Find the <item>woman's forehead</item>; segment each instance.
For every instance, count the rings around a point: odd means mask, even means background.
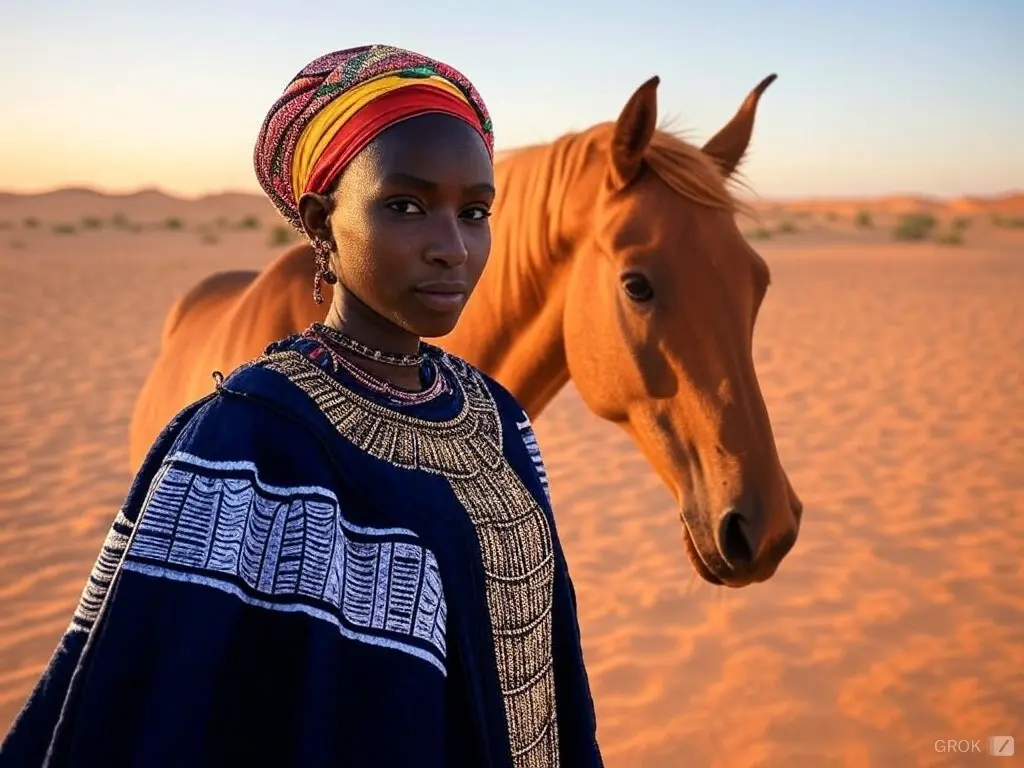
[[[437,183],[457,179],[462,183],[489,184],[493,178],[493,167],[487,147],[474,129],[455,118],[439,114],[431,114],[409,119],[389,128],[368,145],[361,159],[380,176],[405,177],[407,181],[416,178]]]
[[[429,113],[406,119],[387,128],[371,142],[383,153],[393,153],[427,151],[448,147],[458,150],[466,150],[478,146],[487,154],[487,147],[475,129],[458,118],[446,114],[436,113]]]

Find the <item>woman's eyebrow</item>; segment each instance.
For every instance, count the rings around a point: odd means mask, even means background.
[[[407,173],[396,172],[389,174],[384,177],[384,182],[409,186],[418,188],[426,192],[432,192],[438,190],[440,186],[437,182]],[[469,185],[465,187],[466,192],[496,194],[495,186],[487,181]]]

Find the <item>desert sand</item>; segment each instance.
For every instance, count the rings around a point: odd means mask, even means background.
[[[806,508],[800,541],[771,582],[739,591],[718,590],[696,580],[684,556],[679,525],[668,493],[623,433],[587,412],[570,385],[536,425],[549,468],[559,525],[579,597],[585,652],[598,711],[599,735],[608,766],[961,766],[988,758],[936,752],[936,740],[979,740],[983,751],[991,735],[1015,735],[1024,756],[1024,233],[1024,195],[991,200],[938,201],[907,197],[868,201],[757,203],[758,219],[742,225],[774,271],[755,337],[757,368],[783,461]],[[75,189],[41,196],[0,195],[0,323],[6,332],[0,358],[0,732],[5,732],[65,628],[103,537],[127,489],[127,430],[132,404],[156,350],[163,315],[174,298],[212,270],[262,266],[282,249],[283,238],[266,202],[243,194],[182,202],[152,191],[119,198]],[[900,215],[930,213],[939,222],[916,243],[893,240]]]

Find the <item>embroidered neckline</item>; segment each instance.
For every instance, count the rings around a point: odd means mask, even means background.
[[[288,337],[268,346],[262,357],[257,359],[254,363],[268,356],[291,351],[303,356],[354,395],[396,409],[404,410],[437,403],[446,396],[461,399],[459,389],[454,384],[455,374],[443,364],[448,355],[443,349],[423,343],[424,360],[421,371],[425,380],[423,390],[410,390],[388,384],[384,387],[378,385],[379,378],[361,369],[354,363],[343,359],[321,339],[307,331]]]

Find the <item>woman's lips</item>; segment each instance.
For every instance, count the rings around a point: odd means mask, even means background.
[[[422,303],[428,307],[437,311],[446,312],[456,309],[462,305],[465,300],[467,291],[464,283],[452,281],[440,281],[436,282],[426,283],[416,286],[415,291]]]

